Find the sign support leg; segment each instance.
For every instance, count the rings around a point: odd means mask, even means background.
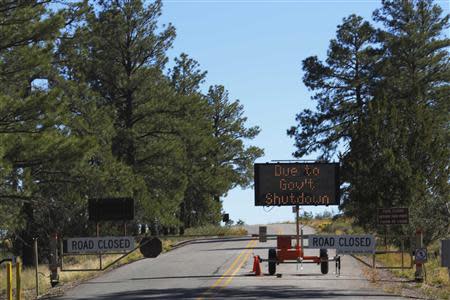
[[[296,236],[297,244],[297,249],[299,249],[300,243],[300,237],[299,239],[300,235],[299,229],[300,231],[299,224],[299,206],[297,203],[296,208],[296,232],[297,238]]]
[[[37,298],[39,295],[39,281],[38,264],[38,241],[36,237],[34,240],[34,251],[35,269],[35,277],[36,293]]]
[[[416,262],[415,281],[418,282],[423,282],[423,267],[422,263],[418,263]],[[421,229],[418,229],[416,232],[416,252],[419,248],[420,250],[423,246],[423,234]]]
[[[49,268],[51,273],[50,276],[50,282],[52,287],[53,287],[59,283],[58,264],[59,266],[58,249],[58,236],[56,232],[52,234],[52,235],[50,243],[51,256],[50,261],[50,268]]]
[[[99,223],[97,221],[96,224],[96,233],[97,237],[99,237],[100,229]],[[99,258],[100,270],[102,270],[102,255],[103,254],[99,253]]]
[[[384,240],[385,250],[388,250],[387,241],[387,233],[388,227],[389,226],[385,225],[385,231]]]
[[[401,265],[403,271],[404,268],[404,241],[402,238],[401,243]]]

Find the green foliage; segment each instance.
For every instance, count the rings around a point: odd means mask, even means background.
[[[229,100],[224,87],[214,87],[206,95],[199,91],[207,73],[200,70],[197,62],[185,54],[175,59],[175,67],[167,72],[168,52],[175,37],[175,29],[171,24],[161,26],[158,20],[162,10],[162,1],[146,4],[140,0],[121,1],[65,2],[50,10],[50,1],[9,1],[0,3],[0,161],[0,190],[1,226],[14,236],[14,253],[23,256],[25,265],[31,263],[31,246],[33,237],[39,237],[42,255],[46,256],[49,235],[55,232],[64,237],[96,234],[94,224],[88,222],[87,203],[89,198],[132,196],[136,201],[136,222],[168,227],[186,227],[219,223],[222,206],[219,198],[236,186],[248,187],[250,183],[253,161],[263,154],[260,148],[244,146],[244,140],[254,138],[259,132],[258,127],[246,128],[242,105]],[[117,223],[109,222],[102,225],[102,233],[118,233]]]
[[[245,221],[244,221],[240,219],[238,219],[238,221],[236,223],[237,226],[244,226],[245,225]]]
[[[313,213],[312,212],[304,211],[302,211],[304,212],[299,214],[299,219],[302,221],[308,221],[313,219],[314,217]]]
[[[374,20],[383,26],[378,30],[360,17],[352,15],[344,20],[330,46],[325,62],[320,62],[316,56],[303,60],[304,84],[314,92],[313,100],[318,102],[316,111],[305,110],[297,116],[298,125],[291,128],[287,133],[295,139],[298,150],[293,154],[298,157],[317,152],[325,159],[331,159],[341,149],[338,154],[342,164],[341,181],[343,188],[341,207],[347,215],[353,217],[356,223],[368,229],[376,229],[376,209],[380,207],[393,207],[404,206],[410,208],[411,225],[393,229],[406,233],[418,228],[426,229],[426,242],[449,233],[449,213],[445,206],[450,197],[449,174],[449,160],[450,156],[448,123],[449,107],[448,95],[450,78],[448,49],[450,41],[444,34],[449,25],[449,16],[442,16],[442,9],[431,1],[383,1],[382,7],[374,12]]]
[[[332,212],[326,210],[321,213],[317,213],[314,217],[316,219],[331,219],[333,216]]]

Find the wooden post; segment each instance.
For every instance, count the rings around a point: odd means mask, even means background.
[[[13,295],[12,292],[12,264],[11,262],[7,262],[6,265],[7,272],[6,281],[7,281],[6,284],[7,288],[6,290],[7,298],[8,300],[12,300]]]
[[[36,297],[40,296],[39,295],[39,281],[38,264],[38,240],[36,237],[34,240],[34,250],[35,268],[35,273],[36,291]]]
[[[401,243],[401,266],[403,270],[404,267],[404,241],[402,238]]]
[[[56,232],[52,234],[50,242],[50,249],[51,253],[49,269],[50,269],[50,282],[52,287],[56,286],[59,282],[58,265],[59,267],[58,246],[58,235]]]
[[[387,241],[387,235],[388,227],[389,226],[385,225],[385,233],[384,238],[385,250],[388,250]]]
[[[100,227],[98,221],[96,224],[96,236],[99,237],[100,231]],[[99,253],[99,257],[100,271],[102,268],[102,255],[103,254]]]
[[[297,247],[295,248],[299,249],[300,245],[300,236],[299,219],[299,206],[297,203],[296,208],[296,231],[297,237],[296,236],[297,243]]]

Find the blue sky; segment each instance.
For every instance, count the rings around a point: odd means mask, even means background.
[[[208,71],[205,87],[215,84],[223,84],[229,91],[232,99],[239,99],[244,106],[249,126],[258,125],[262,130],[259,136],[249,143],[265,149],[265,156],[256,162],[292,159],[293,140],[286,135],[286,130],[295,123],[295,114],[306,108],[315,108],[315,103],[310,100],[311,94],[302,83],[301,61],[308,56],[317,55],[321,58],[325,57],[330,38],[334,38],[336,27],[345,16],[355,13],[371,21],[372,10],[381,6],[380,1],[355,0],[351,1],[239,1],[228,0],[214,1],[198,1],[165,0],[161,20],[164,24],[170,22],[177,28],[177,37],[170,55],[176,56],[184,52],[199,61],[202,69]],[[250,224],[284,221],[294,219],[291,207],[275,207],[269,213],[263,208],[254,206],[253,189],[243,190],[238,188],[229,192],[223,200],[223,207],[233,220],[241,219]],[[323,208],[305,207],[306,211],[320,212]],[[449,2],[441,0],[440,5],[449,11]],[[337,206],[331,207],[327,209],[337,211]]]

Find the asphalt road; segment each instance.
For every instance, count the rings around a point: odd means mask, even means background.
[[[349,256],[343,256],[342,263],[341,276],[336,278],[334,265],[330,263],[330,272],[326,275],[321,275],[319,266],[314,264],[282,264],[277,266],[277,271],[282,277],[268,275],[267,263],[260,264],[265,276],[256,277],[250,273],[253,263],[253,255],[268,256],[268,249],[275,246],[275,240],[270,240],[266,243],[259,243],[256,239],[246,238],[215,239],[198,241],[161,255],[154,259],[146,259],[118,268],[99,277],[81,284],[69,291],[61,299],[118,299],[122,300],[135,299],[237,299],[361,299],[404,299],[387,293],[373,286],[363,277],[361,264]],[[284,224],[268,225],[268,234],[295,234],[295,225]],[[318,255],[318,249],[307,249],[304,255]],[[259,226],[248,226],[249,233],[257,233]],[[304,234],[312,233],[312,229],[305,227]],[[335,253],[330,252],[331,257]]]

